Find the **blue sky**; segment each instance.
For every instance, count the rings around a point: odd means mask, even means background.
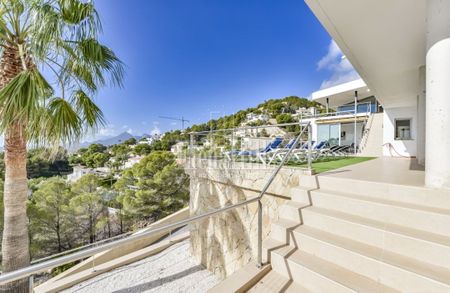
[[[308,97],[312,91],[344,81],[355,79],[357,75],[317,20],[302,0],[271,1],[267,0],[145,0],[129,0],[125,1],[97,0],[96,4],[102,20],[104,32],[101,37],[102,41],[112,48],[126,65],[126,77],[123,89],[107,88],[100,92],[96,101],[103,110],[109,124],[99,131],[98,137],[118,134],[123,131],[129,131],[135,134],[148,133],[157,129],[163,131],[181,127],[180,123],[159,119],[158,116],[184,117],[194,123],[198,123],[256,105],[270,98],[280,98],[291,95]]]

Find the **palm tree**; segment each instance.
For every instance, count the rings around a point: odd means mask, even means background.
[[[30,259],[29,255],[26,208],[27,194],[27,176],[26,169],[27,145],[33,144],[58,146],[62,144],[73,143],[86,133],[104,123],[103,115],[92,99],[100,87],[110,84],[121,86],[123,74],[122,63],[111,50],[98,41],[101,25],[93,2],[84,0],[0,0],[0,131],[5,137],[4,227],[2,249],[2,271],[7,272],[29,265]],[[28,280],[21,280],[4,285],[1,289],[8,292],[28,292]]]

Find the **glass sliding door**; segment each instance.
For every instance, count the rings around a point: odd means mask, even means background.
[[[340,125],[339,123],[337,124],[320,124],[318,125],[317,136],[317,142],[326,141],[327,141],[330,146],[336,145],[340,145]]]
[[[328,142],[330,146],[339,145],[340,145],[340,124],[334,124],[330,125],[330,133]]]

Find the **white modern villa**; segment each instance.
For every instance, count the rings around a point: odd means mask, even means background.
[[[162,292],[370,292],[450,292],[450,0],[304,0],[310,9],[335,41],[361,78],[312,93],[312,99],[326,107],[326,113],[298,111],[302,125],[290,147],[282,146],[281,139],[276,146],[283,155],[276,165],[234,160],[234,152],[229,152],[231,159],[195,156],[194,136],[201,132],[191,133],[188,149],[193,155],[185,159],[185,171],[190,175],[190,201],[189,206],[127,237],[93,246],[35,264],[17,271],[0,275],[0,282],[8,282],[33,275],[74,261],[78,264],[34,288],[34,292],[59,292],[65,289],[86,292],[112,291],[117,292],[142,291],[160,288]],[[352,146],[356,156],[376,158],[318,174],[314,173],[312,142],[326,141],[332,146]],[[181,268],[179,273],[163,274],[188,258],[210,272],[199,274],[200,267]],[[171,247],[185,243],[186,249],[172,258],[169,266],[159,268],[160,261],[168,257]],[[287,164],[289,155],[307,155],[308,168]],[[158,278],[136,286],[121,284],[139,282],[147,277],[146,272],[161,272]],[[302,137],[307,137],[308,149],[296,148]],[[137,273],[133,272],[145,262],[151,264]],[[189,291],[183,286],[189,281],[195,285]],[[188,277],[195,273],[202,278],[194,281]],[[237,129],[230,136],[234,140]]]
[[[261,272],[248,265],[236,271],[211,292],[337,292],[450,292],[450,26],[450,1],[430,0],[406,1],[304,0],[332,37],[359,74],[362,79],[318,91],[312,94],[312,99],[326,106],[327,114],[305,119],[306,123],[311,122],[313,141],[325,140],[337,145],[355,144],[360,152],[379,157],[374,160],[314,176],[293,176],[294,172],[284,168],[269,190],[272,194],[289,197],[285,202],[277,198],[261,200],[264,212],[273,216],[263,216],[263,236],[263,250],[268,272]],[[227,198],[225,191],[232,193],[232,187],[219,192],[209,191],[208,196],[216,194],[219,199]],[[258,189],[256,183],[246,183],[241,180],[231,181],[245,188]],[[256,180],[264,176],[256,171],[245,178]],[[258,241],[250,241],[250,247],[256,250]],[[227,247],[227,238],[217,240]],[[247,286],[233,286],[243,280]],[[223,248],[224,258],[231,253]],[[243,238],[235,237],[234,241],[239,242]],[[238,213],[244,220],[246,213]]]
[[[383,141],[392,143],[394,147],[404,154],[417,157],[420,163],[425,164],[426,184],[433,187],[450,188],[450,137],[448,129],[450,124],[450,29],[449,1],[420,0],[416,1],[345,1],[338,4],[331,0],[306,0],[307,4],[341,49],[383,107],[385,113],[384,124]],[[407,127],[409,123],[409,134],[400,134],[398,128]]]
[[[383,108],[376,98],[362,79],[359,79],[314,92],[311,96],[313,100],[325,106],[326,112],[321,114],[304,115],[298,119],[304,124],[311,122],[312,128],[312,138],[314,142],[327,141],[330,146],[338,145],[341,146],[351,146],[358,155],[367,156],[379,157],[383,155],[383,115]],[[413,155],[408,153],[408,157]]]

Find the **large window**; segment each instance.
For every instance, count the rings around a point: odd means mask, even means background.
[[[318,131],[317,138],[318,142],[324,141],[328,142],[330,146],[337,145],[339,145],[340,133],[340,125],[338,124],[319,124],[318,127]]]
[[[395,139],[398,140],[411,140],[411,119],[396,119],[395,122]]]

